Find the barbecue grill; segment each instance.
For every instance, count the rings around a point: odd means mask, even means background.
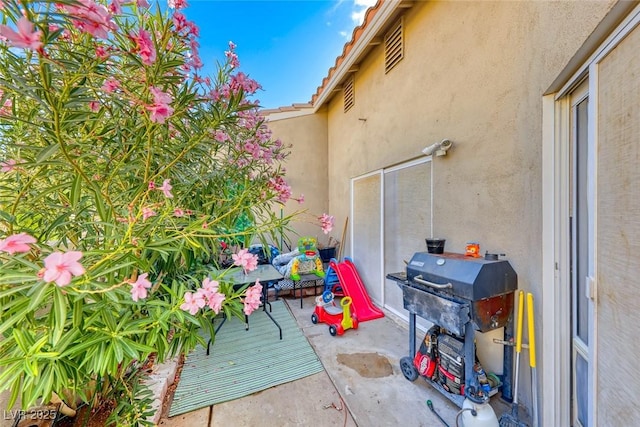
[[[450,333],[464,340],[464,373],[465,388],[469,393],[479,389],[477,379],[474,374],[475,350],[474,336],[476,331],[485,332],[504,327],[504,340],[509,341],[513,336],[513,320],[514,292],[517,287],[517,275],[507,260],[468,257],[462,254],[450,253],[436,254],[425,252],[418,252],[413,255],[404,272],[388,274],[387,278],[396,281],[402,290],[404,307],[409,311],[410,356],[414,356],[416,352],[415,324],[417,315],[444,328]],[[511,401],[511,379],[512,353],[505,348],[503,359],[504,369],[502,396],[506,401]],[[465,397],[449,393],[434,383],[432,384],[461,408]]]

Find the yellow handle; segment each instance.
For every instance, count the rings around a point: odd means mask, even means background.
[[[521,289],[518,296],[519,299],[518,304],[518,314],[516,334],[516,353],[520,353],[522,346],[522,329],[524,313],[524,293]]]
[[[529,340],[530,362],[530,366],[535,369],[536,365],[535,339],[534,311],[533,294],[529,293],[527,295],[528,328],[529,326]]]

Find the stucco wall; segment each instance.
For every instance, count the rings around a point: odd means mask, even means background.
[[[541,182],[541,95],[612,5],[613,1],[595,2],[417,2],[405,15],[405,57],[390,73],[384,74],[382,46],[377,47],[355,73],[355,106],[344,114],[341,93],[333,98],[329,106],[329,208],[336,216],[348,215],[349,178],[418,156],[422,148],[447,137],[455,143],[448,156],[434,159],[434,233],[447,238],[447,249],[460,252],[468,240],[480,241],[482,251],[505,252],[518,272],[522,288],[533,287],[540,280]]]
[[[295,217],[291,225],[295,232],[288,233],[288,239],[295,246],[299,236],[314,236],[322,243],[327,241],[327,236],[323,235],[316,217],[324,212],[328,212],[328,190],[327,127],[327,116],[325,111],[286,119],[270,119],[268,125],[274,136],[282,140],[285,145],[290,145],[291,154],[286,161],[285,166],[287,171],[286,180],[291,187],[293,197],[297,198],[304,193],[304,203],[300,204],[294,200],[290,200],[283,208],[283,215],[289,215],[301,211],[307,211]]]

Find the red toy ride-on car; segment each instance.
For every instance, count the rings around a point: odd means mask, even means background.
[[[351,307],[352,299],[349,297],[343,297],[340,302],[340,308],[334,303],[334,295],[330,291],[326,291],[321,296],[316,297],[316,304],[314,312],[311,317],[312,322],[316,324],[320,322],[329,324],[329,331],[332,336],[344,334],[345,330],[353,328],[358,329],[358,321],[356,317],[351,315]]]

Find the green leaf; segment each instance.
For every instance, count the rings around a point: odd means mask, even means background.
[[[32,311],[43,304],[48,292],[52,290],[52,283],[47,283],[41,282],[34,286],[28,294],[31,294],[31,298],[29,302],[28,309],[30,311]]]
[[[140,358],[140,354],[131,346],[129,344],[126,339],[121,341],[123,351],[128,355],[131,359],[136,360]]]
[[[122,340],[126,342],[131,346],[131,347],[135,349],[144,353],[151,353],[155,351],[156,350],[152,347],[148,346],[141,343],[138,343],[132,340],[126,339],[126,338]]]
[[[73,303],[73,315],[72,319],[73,325],[74,328],[78,328],[82,327],[83,319],[83,309],[84,303],[82,299],[79,299]]]
[[[56,347],[59,352],[64,352],[68,346],[76,341],[80,334],[80,330],[76,328],[73,328],[64,333],[62,337],[58,342]]]
[[[47,147],[43,148],[38,154],[36,158],[36,163],[41,163],[47,160],[58,151],[60,145],[56,144],[52,144]]]
[[[14,328],[12,332],[13,338],[14,336],[15,341],[20,349],[25,355],[29,353],[30,347],[25,336],[19,328]]]
[[[109,339],[109,337],[102,335],[94,335],[84,341],[74,346],[70,346],[67,350],[62,353],[60,357],[63,358],[71,356],[75,354],[76,356],[81,354],[85,350],[96,346],[100,344]]]
[[[122,362],[124,356],[124,352],[122,347],[121,344],[121,340],[117,338],[115,338],[111,340],[111,346],[110,346],[114,353],[116,359],[119,363]]]
[[[116,331],[117,327],[112,313],[107,310],[103,310],[101,313],[101,318],[109,331],[112,332],[112,331]]]
[[[20,308],[16,311],[12,311],[10,316],[4,319],[0,324],[0,335],[4,334],[4,332],[13,327],[16,323],[24,321],[26,315],[31,312],[26,303],[27,302],[22,300],[15,306]]]
[[[29,283],[24,285],[16,286],[0,291],[0,298],[4,298],[20,292],[27,291],[31,289],[34,285]],[[3,275],[0,279],[0,284],[7,283],[14,283],[24,281],[21,279],[33,279],[33,276],[29,275],[15,274],[9,275]]]
[[[0,219],[10,224],[13,224],[15,221],[15,216],[3,210],[0,210]]]
[[[71,188],[70,198],[71,206],[75,208],[77,205],[80,198],[81,192],[82,180],[82,176],[79,174],[77,174],[74,179],[73,184]]]
[[[11,390],[11,394],[7,407],[11,408],[16,402],[19,396],[21,389],[20,384],[21,386],[21,377],[19,376],[14,379],[10,388]]]
[[[54,298],[53,301],[54,325],[52,345],[56,345],[63,333],[66,324],[67,310],[67,298],[63,295],[62,290],[57,287],[55,287],[53,294]]]

